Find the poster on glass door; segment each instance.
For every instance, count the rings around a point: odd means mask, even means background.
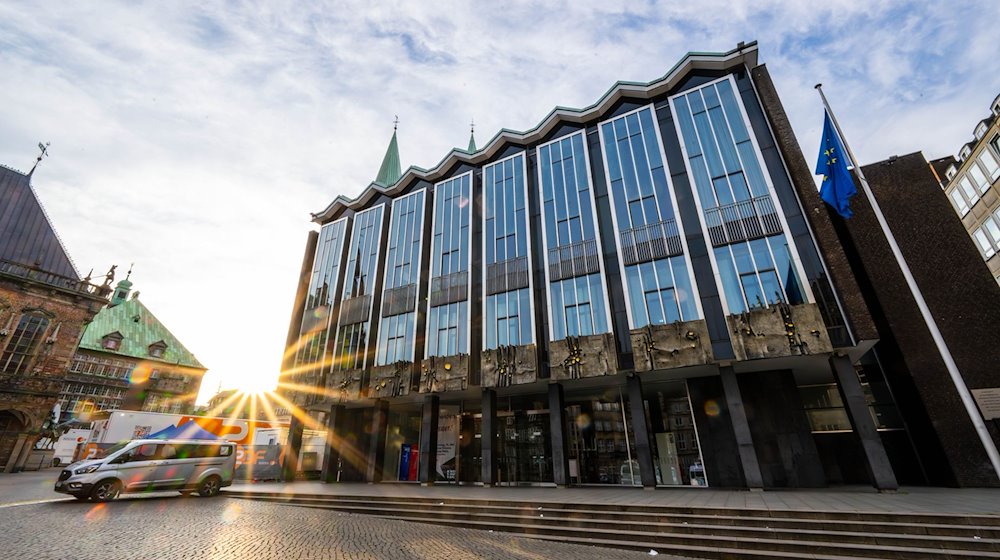
[[[456,477],[457,423],[458,416],[442,416],[439,420],[437,443],[437,452],[436,467],[439,480],[454,481]]]

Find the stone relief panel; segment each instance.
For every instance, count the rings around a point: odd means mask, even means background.
[[[817,305],[812,303],[796,305],[780,304],[727,317],[736,359],[743,360],[798,355],[819,354],[832,352],[833,348]]]
[[[537,352],[534,344],[515,346],[502,346],[496,349],[485,350],[482,355],[482,373],[481,386],[486,387],[506,387],[520,384],[531,383],[537,380]]]
[[[369,391],[369,396],[373,398],[394,397],[409,394],[412,377],[413,363],[408,361],[400,361],[395,363],[371,368],[371,373]]]
[[[419,392],[424,393],[432,393],[448,391],[461,391],[468,387],[470,368],[470,357],[466,353],[454,356],[433,356],[422,361],[420,377]]]
[[[574,337],[568,337],[562,340],[551,342],[549,346],[551,378],[555,380],[575,379],[613,375],[618,372],[618,354],[613,334],[607,333],[598,335]]]
[[[714,361],[707,325],[703,319],[662,325],[650,325],[630,331],[635,371],[640,372],[708,364]]]
[[[359,399],[361,395],[362,381],[364,371],[360,368],[355,369],[341,370],[334,370],[328,374],[327,390],[331,401],[336,402],[345,402]]]

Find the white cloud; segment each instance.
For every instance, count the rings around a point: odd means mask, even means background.
[[[1000,88],[994,30],[1000,4],[988,1],[951,5],[911,2],[702,1],[698,2],[435,3],[433,10],[420,3],[232,4],[179,3],[76,5],[0,5],[0,69],[5,77],[0,93],[0,163],[27,168],[37,140],[51,140],[51,156],[35,176],[36,186],[82,271],[136,261],[135,281],[144,301],[214,372],[206,391],[248,375],[277,373],[310,216],[339,194],[356,195],[375,175],[390,134],[393,115],[400,115],[399,143],[404,165],[433,166],[454,146],[466,145],[469,119],[475,118],[480,146],[501,128],[530,129],[555,106],[589,106],[616,80],[647,81],[663,75],[688,51],[725,51],[741,40],[756,39],[810,163],[815,155],[822,112],[812,85],[822,81],[854,148],[865,162],[922,149],[929,159],[957,151]]]

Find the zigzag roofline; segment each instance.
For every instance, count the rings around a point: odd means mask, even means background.
[[[353,199],[342,195],[338,196],[321,212],[312,214],[312,221],[323,224],[341,209],[354,209],[364,206],[377,194],[394,195],[405,185],[416,178],[435,181],[456,163],[462,162],[474,165],[487,162],[509,144],[530,144],[540,139],[562,123],[582,124],[609,110],[613,104],[624,97],[653,98],[670,90],[691,71],[696,69],[725,70],[741,65],[749,67],[757,66],[757,41],[751,41],[725,53],[689,52],[662,77],[647,83],[618,81],[595,103],[588,107],[580,109],[557,106],[535,127],[524,132],[503,128],[482,148],[473,153],[457,148],[453,149],[436,165],[429,169],[411,166],[392,185],[384,186],[373,182]]]

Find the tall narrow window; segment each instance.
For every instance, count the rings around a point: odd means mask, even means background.
[[[32,357],[38,344],[47,328],[49,321],[46,317],[32,313],[25,313],[21,317],[4,350],[0,358],[0,372],[18,374],[24,373],[28,369]]]
[[[472,173],[467,173],[458,177],[439,183],[435,187],[431,258],[431,272],[427,334],[426,356],[450,356],[470,353],[469,332],[469,305],[471,252],[471,193]]]
[[[404,361],[413,361],[415,348],[416,305],[423,231],[425,190],[420,190],[393,201],[386,258],[384,287],[375,362],[379,366]]]
[[[550,309],[550,338],[555,341],[574,336],[587,336],[609,332],[608,310],[602,278],[601,254],[585,144],[585,133],[581,131],[568,137],[538,147],[539,171],[539,184],[541,191]]]
[[[360,212],[355,216],[348,253],[348,260],[345,272],[343,297],[340,309],[334,368],[341,369],[361,368],[365,366],[374,288],[380,247],[384,209],[384,204]]]
[[[632,328],[698,319],[700,314],[683,242],[683,233],[675,212],[675,204],[658,136],[652,107],[646,107],[600,124],[600,135],[607,167],[607,174],[617,232],[617,240],[625,280]]]
[[[1000,178],[1000,166],[998,166],[997,160],[989,148],[983,148],[978,158],[977,158],[991,181],[994,181]]]
[[[343,245],[346,231],[347,217],[322,226],[315,252],[309,286],[306,298],[300,332],[299,346],[296,358],[296,371],[305,368],[320,367],[329,359],[328,344],[335,325],[332,311],[335,303],[334,294],[338,280],[343,251]]]
[[[749,123],[731,76],[670,98],[688,169],[695,187],[704,225],[710,242],[729,313],[736,313],[780,302],[798,304],[807,300],[790,242],[785,232],[780,206],[775,200],[760,154],[753,142]]]
[[[533,331],[530,260],[526,194],[525,155],[521,153],[485,167],[483,172],[484,206],[485,307],[484,349],[491,349],[504,346],[526,345],[534,342]]]

